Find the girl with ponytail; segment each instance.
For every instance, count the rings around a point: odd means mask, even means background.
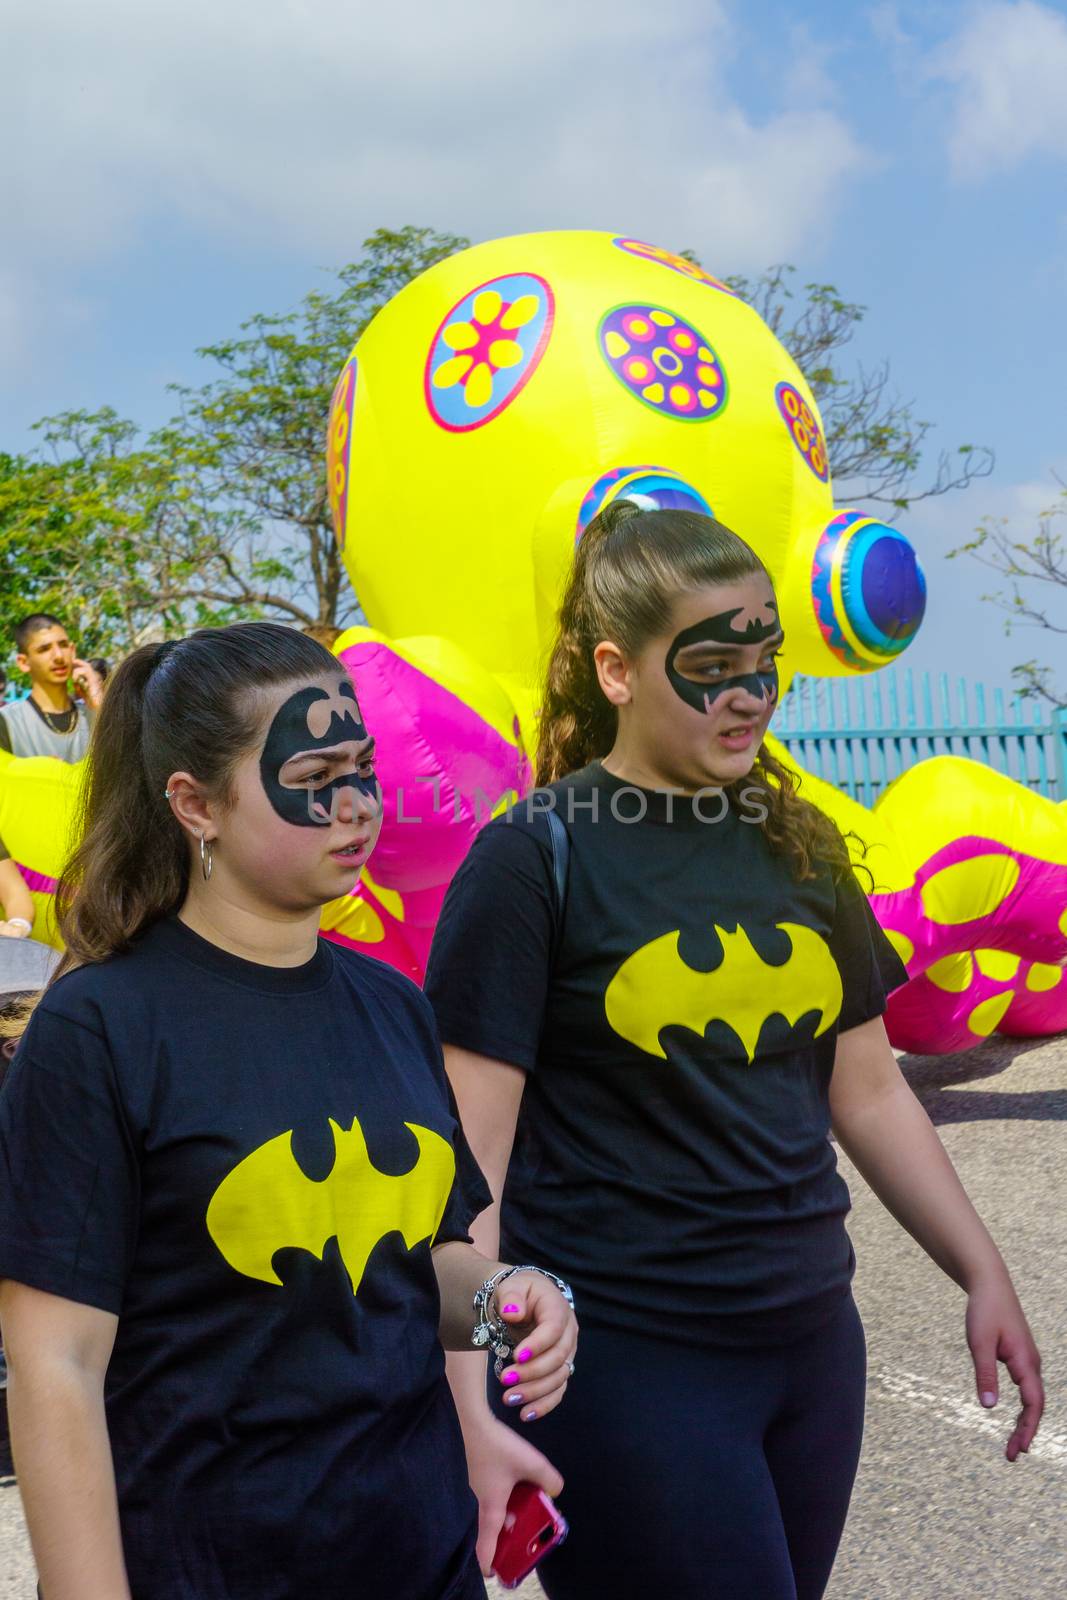
[[[1037,1352],[1001,1257],[966,1196],[931,1123],[901,1076],[881,1022],[888,993],[907,977],[853,876],[848,847],[830,819],[805,802],[763,741],[778,698],[777,657],[786,644],[769,573],[745,542],[709,517],[615,502],[590,523],[577,548],[547,669],[533,795],[481,831],[448,892],[426,975],[463,1124],[496,1200],[473,1229],[480,1249],[550,1259],[572,1282],[583,1327],[581,1364],[566,1407],[552,1415],[538,1439],[565,1478],[570,1537],[541,1576],[549,1600],[641,1600],[663,1593],[685,1600],[819,1600],[830,1576],[858,1461],[864,1407],[865,1339],[851,1290],[854,1259],[844,1222],[850,1203],[829,1136],[830,1128],[875,1192],[968,1296],[966,1328],[982,1403],[996,1398],[998,1356],[1009,1364],[1025,1405],[1005,1451],[1010,1461],[1030,1445],[1043,1405]],[[487,1407],[484,1368],[467,1355],[449,1358],[487,1550],[491,1548],[514,1480],[543,1463],[494,1394]]]
[[[15,1459],[45,1600],[334,1600],[357,1593],[471,1600],[485,1593],[474,1555],[474,1511],[440,1343],[470,1347],[474,1291],[509,1269],[473,1250],[467,1229],[489,1197],[452,1114],[431,1013],[418,989],[388,966],[317,939],[321,904],[352,889],[375,844],[382,812],[372,747],[351,682],[323,645],[279,625],[256,622],[139,649],[115,672],[93,733],[80,836],[57,895],[65,961],[34,1011],[0,1096],[0,1311],[10,1371],[8,1402]],[[531,1391],[553,1407],[575,1345],[574,1317],[550,1276],[522,1268],[484,1302],[524,1343]]]

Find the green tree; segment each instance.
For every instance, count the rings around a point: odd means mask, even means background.
[[[5,458],[0,470],[0,610],[9,603],[12,617],[36,606],[59,610],[78,634],[103,652],[127,650],[144,637],[177,634],[193,626],[268,615],[300,625],[337,624],[358,611],[336,548],[326,492],[325,441],[332,387],[357,338],[380,307],[413,277],[468,242],[459,237],[407,226],[399,231],[379,230],[366,241],[363,258],[337,271],[330,289],[314,290],[290,314],[253,316],[237,337],[199,350],[217,373],[199,387],[176,386],[181,412],[170,424],[142,438],[137,426],[108,409],[62,413],[36,424],[45,448],[41,460]]]
[[[123,560],[123,514],[111,472],[88,471],[82,459],[42,460],[0,456],[0,630],[8,640],[15,623],[30,610],[58,611],[92,650],[111,649],[115,645],[118,599],[107,578]],[[121,429],[127,427],[111,419]]]
[[[953,558],[966,553],[1009,582],[1009,587],[981,597],[1006,613],[1005,631],[1012,634],[1018,629],[1038,629],[1059,637],[1067,636],[1067,486],[1061,483],[1061,493],[1038,518],[1036,530],[1027,538],[1017,538],[1008,519],[986,519],[977,529],[974,538],[951,552]],[[1039,697],[1059,707],[1067,707],[1067,682],[1060,681],[1055,670],[1034,658],[1016,665],[1011,671],[1021,694]],[[1048,605],[1041,596],[1049,596]]]
[[[756,277],[735,275],[724,280],[762,316],[804,373],[821,412],[837,500],[883,503],[900,512],[926,498],[964,487],[991,472],[995,460],[989,448],[967,444],[940,453],[931,476],[918,488],[916,481],[933,424],[916,416],[913,402],[902,399],[892,391],[890,362],[886,359],[869,368],[859,363],[845,370],[841,360],[868,308],[845,300],[833,284],[807,283],[800,298],[794,285],[795,267],[778,264]]]
[[[197,389],[179,387],[182,426],[196,455],[198,476],[206,497],[236,513],[244,526],[270,530],[276,578],[284,583],[289,600],[257,600],[297,620],[333,624],[355,608],[334,536],[327,497],[324,451],[330,400],[335,380],[353,345],[378,310],[415,276],[470,242],[458,236],[409,227],[396,232],[380,229],[365,242],[365,256],[336,273],[338,287],[333,293],[311,292],[293,314],[255,316],[241,326],[243,337],[201,348],[198,353],[220,368],[220,375]],[[238,589],[238,573],[230,581]]]
[[[41,479],[44,468],[24,457],[0,452],[0,628],[7,635],[15,621],[30,608],[46,609],[61,590],[54,564],[53,541],[56,531],[54,511],[46,502]],[[38,515],[27,526],[22,519],[23,506],[32,501],[36,502]]]
[[[81,647],[105,654],[126,652],[143,637],[181,631],[190,624],[234,619],[273,597],[253,589],[272,575],[256,564],[255,530],[242,527],[239,510],[205,502],[188,439],[175,430],[162,429],[141,445],[136,427],[107,408],[95,413],[73,412],[38,423],[47,452],[44,460],[17,462],[0,480],[0,620],[9,626],[30,608],[57,611],[73,630]],[[226,588],[227,573],[241,574],[238,583]]]

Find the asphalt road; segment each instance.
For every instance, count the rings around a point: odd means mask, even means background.
[[[935,1123],[972,1197],[1007,1258],[1044,1359],[1049,1406],[1032,1453],[1009,1466],[1002,1453],[1015,1413],[1012,1386],[1002,1370],[1002,1403],[991,1416],[979,1408],[963,1336],[963,1298],[875,1201],[842,1157],[854,1202],[851,1230],[858,1258],[856,1293],[867,1329],[870,1381],[865,1445],[851,1514],[827,1600],[1042,1600],[1061,1600],[1067,1592],[1067,1220],[1067,1038],[1037,1043],[996,1040],[962,1057],[903,1057],[902,1066]],[[0,1596],[32,1597],[33,1582],[16,1489],[0,1489]],[[531,1600],[541,1592],[533,1582],[514,1593]]]

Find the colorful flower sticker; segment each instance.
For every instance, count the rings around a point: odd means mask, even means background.
[[[725,283],[707,272],[698,264],[682,256],[643,241],[616,236],[612,241],[615,246],[625,252],[659,264],[692,280],[737,298],[736,292]]]
[[[329,503],[338,546],[343,550],[345,545],[349,473],[354,404],[357,376],[357,360],[353,356],[342,370],[332,395],[327,437],[327,470]]]
[[[583,499],[579,511],[575,536],[576,543],[594,516],[617,498],[631,499],[646,509],[681,509],[712,516],[711,506],[700,492],[671,470],[651,466],[615,468],[601,475],[591,487]]]
[[[466,431],[477,428],[499,415],[516,397],[535,372],[547,346],[553,326],[554,300],[549,284],[536,274],[514,274],[488,281],[467,294],[446,316],[432,342],[425,370],[424,387],[427,405],[437,424],[450,431]]]
[[[825,445],[819,424],[811,409],[794,386],[786,382],[782,382],[777,385],[775,393],[779,410],[793,438],[795,444],[810,468],[821,481],[826,482],[829,477],[829,464]]]
[[[729,392],[723,367],[709,343],[695,327],[667,309],[644,303],[621,305],[605,315],[600,324],[599,339],[602,354],[615,375],[634,396],[653,409],[680,421],[701,421],[721,414]]]

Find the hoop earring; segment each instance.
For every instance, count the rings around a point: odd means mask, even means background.
[[[205,881],[210,879],[213,868],[213,842],[205,840],[203,833],[199,835],[200,843],[200,853],[202,872]]]

